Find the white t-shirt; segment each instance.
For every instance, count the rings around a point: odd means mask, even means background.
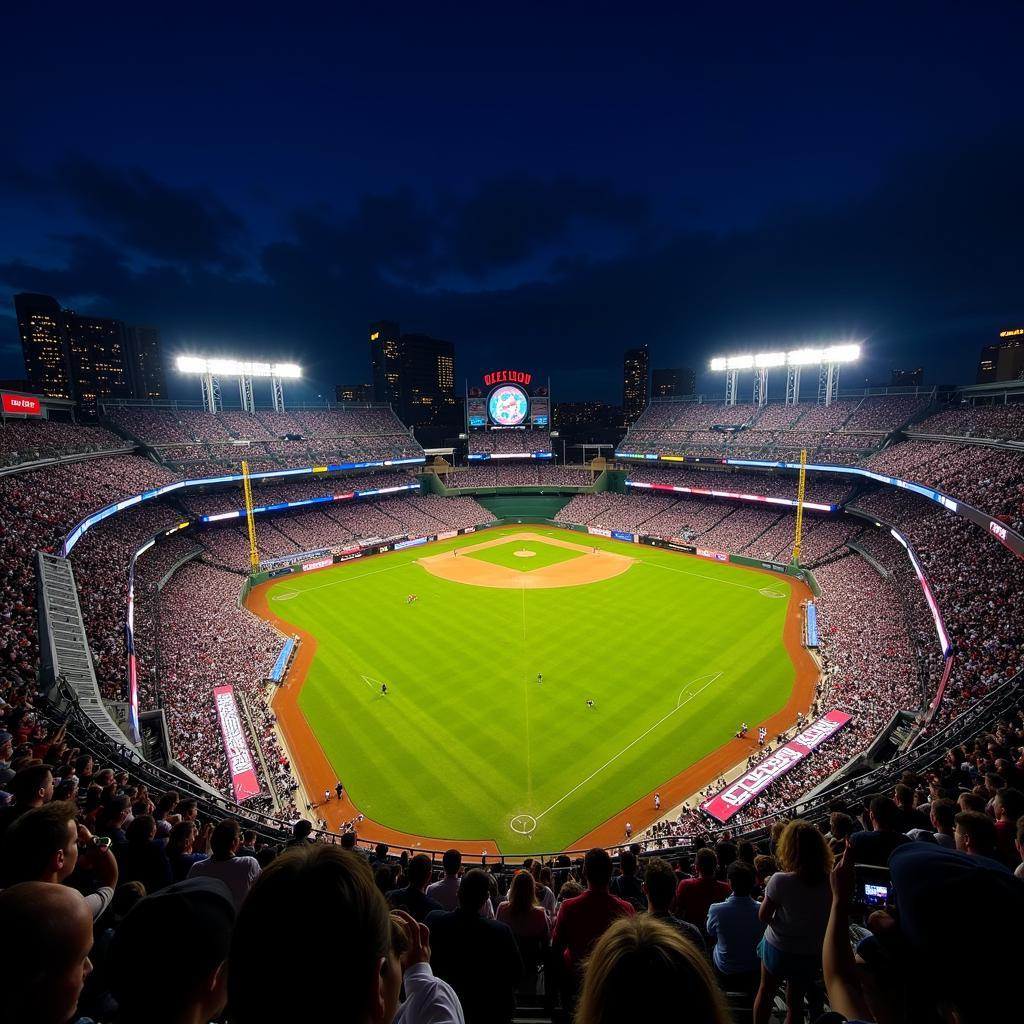
[[[827,876],[814,884],[806,884],[794,872],[775,872],[768,881],[765,895],[777,905],[776,912],[765,933],[765,938],[779,950],[801,956],[820,955],[831,908],[832,896],[830,881]]]
[[[224,882],[230,890],[237,910],[240,906],[251,886],[262,871],[256,858],[245,856],[239,857],[235,856],[224,860],[216,860],[211,857],[193,864],[188,873],[188,877],[207,877],[216,878]]]

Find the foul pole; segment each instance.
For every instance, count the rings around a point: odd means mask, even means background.
[[[244,493],[250,552],[251,571],[255,575],[259,570],[259,559],[256,541],[252,496],[249,471],[247,460],[241,462],[242,469]]]
[[[803,510],[805,491],[807,454],[806,447],[801,450],[796,514],[795,539],[792,560],[793,565],[798,565],[801,546]]]

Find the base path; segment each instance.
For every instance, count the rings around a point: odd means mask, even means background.
[[[525,589],[557,588],[595,583],[623,574],[636,562],[635,558],[586,545],[527,532],[503,535],[499,538],[459,548],[457,557],[453,551],[422,557],[417,561],[425,570],[435,576],[453,582],[494,588]],[[581,557],[534,569],[527,572],[465,556],[485,549],[506,545],[512,542],[535,542],[550,546],[581,552]],[[534,557],[534,551],[515,551],[515,556]]]
[[[555,538],[546,531],[544,535],[530,533],[504,534],[495,540],[461,548],[456,558],[449,552],[419,558],[419,563],[438,576],[475,585],[513,588],[570,586],[606,579],[626,571],[637,559],[601,548],[593,555],[593,547]],[[313,802],[333,788],[338,777],[298,704],[301,690],[316,651],[316,638],[274,615],[267,597],[269,589],[282,581],[274,578],[251,589],[245,603],[251,612],[270,622],[285,635],[300,637],[300,644],[285,684],[277,689],[272,702],[293,768]],[[677,805],[758,750],[756,738],[730,740],[583,836],[565,850],[581,851],[593,846],[626,845],[625,822],[632,822],[634,835],[641,833],[664,814],[654,808],[654,792],[660,793],[663,809]],[[785,707],[763,723],[770,738],[794,725],[797,711],[807,712],[813,700],[820,669],[802,643],[801,602],[814,599],[808,585],[788,577],[792,589],[784,626],[784,642],[795,668],[794,686]],[[525,573],[461,555],[469,551],[505,544],[512,540],[535,541],[585,552],[582,557]],[[428,851],[441,851],[453,846],[471,858],[502,856],[497,840],[468,840],[410,834],[364,818],[358,829],[360,841]],[[360,812],[346,794],[341,803],[334,798],[316,808],[314,816],[325,818],[333,831]],[[474,579],[445,575],[435,568],[442,565],[474,575]],[[751,567],[743,567],[766,578],[766,588],[779,577],[775,573]],[[548,577],[549,582],[531,584],[526,581],[543,573],[566,575]],[[592,580],[571,579],[572,574],[581,570],[596,574]],[[704,564],[701,558],[680,553],[683,563]],[[530,832],[527,816],[522,816],[515,831]],[[491,583],[475,577],[488,577],[493,572]]]

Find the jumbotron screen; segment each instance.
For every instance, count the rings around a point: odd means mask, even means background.
[[[500,427],[512,427],[521,425],[528,417],[530,408],[530,399],[526,393],[521,387],[511,384],[503,384],[493,389],[488,398],[488,414],[493,425]]]

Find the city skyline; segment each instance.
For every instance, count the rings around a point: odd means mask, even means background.
[[[864,345],[865,360],[842,384],[886,383],[896,368],[923,366],[927,384],[973,382],[981,348],[1024,322],[1020,246],[1024,209],[1017,184],[1024,91],[1014,47],[1024,13],[1011,4],[976,14],[937,4],[926,18],[892,11],[743,12],[741,25],[708,11],[628,17],[592,7],[586,17],[527,9],[493,46],[497,16],[403,13],[404,30],[396,34],[390,17],[325,15],[314,27],[237,19],[214,10],[200,35],[143,11],[131,21],[70,9],[47,21],[48,49],[57,57],[44,77],[33,74],[33,47],[15,47],[0,76],[18,101],[5,124],[10,158],[0,175],[0,288],[56,295],[81,315],[155,324],[161,331],[169,367],[178,352],[239,352],[303,363],[305,396],[366,378],[365,325],[383,316],[455,345],[459,361],[456,383],[511,360],[550,375],[566,398],[621,401],[621,353],[644,341],[656,366],[695,368],[699,393],[719,392],[706,364],[713,355],[854,341]],[[0,379],[21,377],[17,325],[10,305],[0,309]],[[42,15],[30,11],[4,15],[9,38],[34,38]],[[167,68],[183,51],[202,69],[167,86]],[[387,77],[377,73],[382,52],[389,53]],[[187,390],[171,371],[170,393]]]

